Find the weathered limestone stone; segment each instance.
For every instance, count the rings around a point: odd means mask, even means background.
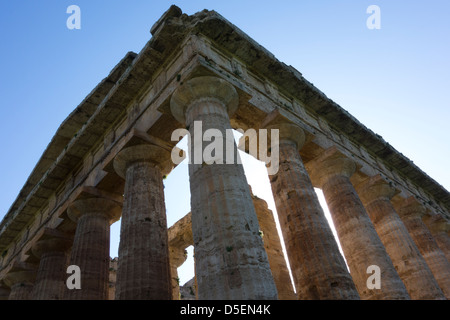
[[[396,191],[391,185],[379,175],[367,178],[367,179],[355,187],[361,200],[364,205],[371,220],[393,263],[411,298],[419,300],[429,299],[436,300],[441,299],[445,300],[445,297],[438,285],[431,271],[394,208],[390,201]]]
[[[410,197],[401,202],[397,202],[395,205],[396,210],[402,219],[407,229],[428,265],[441,289],[448,300],[450,297],[450,264],[441,250],[430,232],[422,220],[422,216],[426,213],[426,209],[412,197]]]
[[[423,218],[424,223],[425,223],[429,230],[432,234],[435,240],[439,247],[446,257],[449,262],[450,260],[450,238],[449,234],[450,228],[450,224],[442,216],[437,214],[431,215],[425,215]]]
[[[298,297],[300,299],[359,299],[358,293],[351,277],[347,269],[329,225],[326,219],[298,150],[304,145],[305,137],[303,130],[294,124],[282,123],[282,124],[265,126],[268,130],[279,129],[279,169],[277,173],[269,176],[282,231]]]
[[[394,267],[368,215],[349,178],[355,171],[356,167],[354,162],[344,156],[333,147],[326,150],[309,165],[311,178],[314,184],[322,189],[325,198],[329,209],[351,274],[361,299],[410,299],[404,285]],[[381,269],[381,289],[368,289],[367,280],[369,276],[367,272],[368,267],[374,265]]]
[[[33,254],[40,259],[39,267],[33,290],[32,297],[35,300],[60,300],[64,298],[65,291],[67,290],[66,283],[67,275],[68,251],[72,245],[73,239],[67,235],[52,229],[47,229],[41,239],[33,245],[32,250]]]
[[[277,288],[279,300],[293,300],[297,298],[292,286],[286,262],[282,250],[281,244],[273,214],[269,209],[266,202],[253,194],[249,185],[252,199],[260,227],[260,232],[269,261],[270,266],[275,283]],[[191,213],[188,214],[176,222],[173,226],[169,228],[169,246],[172,277],[173,299],[176,300],[180,299],[180,290],[179,281],[177,278],[177,268],[185,262],[186,258],[186,253],[185,248],[193,244]],[[196,293],[195,276],[192,281],[192,288]],[[186,294],[186,288],[183,294]]]
[[[117,275],[118,259],[116,256],[114,259],[110,259],[109,276],[109,281],[108,288],[109,286],[108,293],[108,300],[115,300],[115,290],[117,279]]]
[[[192,214],[189,212],[188,214],[179,220],[172,226],[168,230],[169,245],[170,267],[171,265],[172,294],[173,300],[180,300],[180,287],[177,269],[186,261],[187,257],[187,253],[186,248],[193,245],[192,224],[191,220]]]
[[[172,299],[172,292],[170,276],[167,224],[164,197],[163,175],[167,174],[172,169],[170,159],[170,152],[158,146],[147,144],[125,148],[117,155],[114,161],[116,172],[125,179],[124,201],[122,214],[116,289],[116,300],[144,299],[159,300]]]
[[[171,270],[171,278],[172,296],[172,300],[180,300],[180,285],[179,280],[178,273],[177,269],[186,261],[187,257],[187,251],[184,249],[169,247],[170,264]]]
[[[8,300],[31,300],[34,283],[36,279],[36,270],[35,266],[25,263],[15,263],[11,269],[6,275],[3,280],[6,285],[10,288],[10,292]]]
[[[233,164],[189,164],[191,198],[192,223],[196,260],[196,271],[199,299],[277,299],[277,293],[262,240],[259,234],[259,226],[242,165],[236,162],[237,149],[233,139],[231,143],[235,155]],[[170,105],[173,116],[189,129],[192,143],[189,152],[192,158],[194,144],[202,141],[203,133],[208,129],[216,129],[222,133],[223,147],[227,145],[225,137],[227,129],[231,130],[229,116],[238,106],[238,96],[235,88],[224,80],[216,77],[203,76],[191,79],[183,83],[173,94]],[[194,132],[194,121],[201,121],[202,132]]]
[[[278,300],[296,300],[297,296],[294,291],[292,286],[286,261],[284,256],[273,213],[268,207],[267,202],[259,198],[253,194],[250,187],[253,202],[260,227],[261,231],[261,235],[268,258],[273,277],[277,288],[278,296]]]
[[[195,295],[197,300],[199,299],[198,288],[196,265],[195,254],[195,249],[194,252],[194,283]]]
[[[66,290],[66,298],[70,300],[107,300],[108,294],[109,261],[110,261],[109,251],[110,243],[110,225],[119,219],[121,211],[121,206],[118,202],[104,198],[88,198],[74,201],[68,209],[68,215],[77,225],[69,265],[75,265],[79,267],[81,271],[81,289]]]
[[[182,286],[180,288],[180,300],[196,300],[196,287],[195,278],[193,278],[187,282]]]

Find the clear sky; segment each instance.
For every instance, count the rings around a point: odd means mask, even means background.
[[[150,38],[150,28],[171,4],[177,4],[187,15],[206,9],[215,10],[271,52],[281,61],[296,68],[312,83],[369,128],[382,137],[448,190],[450,186],[450,171],[448,167],[450,155],[450,103],[447,95],[450,88],[450,25],[449,20],[450,2],[445,0],[411,1],[362,0],[268,1],[151,1],[145,0],[123,1],[50,0],[30,1],[21,0],[0,2],[0,98],[0,149],[2,153],[0,160],[0,219],[4,216],[61,123],[84,98],[110,71],[128,51],[139,52]],[[166,181],[166,197],[169,226],[189,211],[189,190],[186,165],[182,165]],[[74,4],[81,8],[81,30],[70,30],[66,27],[67,7]],[[369,30],[365,24],[370,15],[366,11],[369,5],[378,5],[381,10],[381,30]],[[272,203],[262,189],[269,190],[261,185],[253,186],[256,194]],[[264,177],[265,171],[259,171],[256,177]],[[181,194],[186,194],[182,201],[176,200]],[[111,256],[117,250],[113,243]],[[112,228],[117,233],[117,223]]]

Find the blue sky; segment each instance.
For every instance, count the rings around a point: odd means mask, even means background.
[[[62,1],[2,1],[0,5],[1,74],[0,83],[0,146],[2,153],[0,160],[0,219],[6,213],[62,121],[110,71],[128,51],[139,52],[151,36],[149,29],[171,4],[176,4],[188,15],[206,8],[215,10],[275,55],[279,60],[295,67],[311,82],[328,96],[400,151],[446,188],[450,190],[449,149],[450,133],[449,127],[450,104],[447,94],[450,88],[450,25],[448,21],[450,2],[444,0],[416,1],[347,0],[333,1],[173,1]],[[183,166],[166,181],[166,196],[169,226],[189,210],[189,193],[177,207],[172,205],[180,191],[188,191],[187,168]],[[66,28],[67,7],[74,4],[81,8],[81,30],[70,30]],[[381,8],[381,30],[370,30],[366,27],[367,7],[374,4]]]

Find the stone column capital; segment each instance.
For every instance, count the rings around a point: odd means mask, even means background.
[[[186,248],[194,244],[192,230],[192,213],[190,212],[179,220],[168,229],[168,233],[169,245],[173,247]]]
[[[51,252],[66,252],[71,246],[73,242],[73,237],[63,233],[56,230],[47,228],[41,238],[33,244],[31,249],[34,256],[40,258],[44,253]]]
[[[122,208],[122,204],[116,201],[104,198],[86,198],[84,199],[75,200],[68,208],[67,213],[69,217],[72,221],[77,222],[80,217],[86,214],[95,214],[104,216],[109,220],[111,224],[120,219]]]
[[[35,282],[37,273],[37,268],[29,264],[25,263],[18,263],[13,265],[13,266],[8,272],[2,280],[7,287],[12,287],[16,284],[21,283],[25,283],[32,284]]]
[[[405,218],[415,217],[422,218],[426,213],[426,208],[418,201],[412,196],[411,196],[401,201],[394,204],[396,211],[400,216],[400,217]]]
[[[375,200],[384,199],[388,201],[395,195],[396,189],[387,181],[379,174],[368,178],[362,182],[358,184],[355,188],[360,198],[364,205],[368,204]]]
[[[171,152],[157,145],[149,144],[142,144],[138,145],[127,147],[120,151],[116,156],[113,163],[116,173],[120,176],[125,179],[126,173],[127,168],[134,163],[141,162],[147,162],[160,169],[162,175],[167,175],[173,169],[174,165],[171,159]]]
[[[314,186],[321,188],[327,180],[335,176],[344,176],[349,178],[353,175],[356,170],[356,163],[343,154],[335,147],[330,148],[325,150],[321,155],[307,163],[306,166],[312,182]]]
[[[186,124],[186,112],[191,105],[195,102],[207,99],[211,99],[221,102],[227,109],[228,115],[232,115],[237,110],[239,98],[236,90],[233,85],[221,78],[212,76],[202,76],[200,77],[193,78],[183,83],[172,95],[170,103],[170,107],[172,114],[176,120],[183,124]]]
[[[169,249],[170,262],[178,268],[179,267],[186,261],[187,257],[187,250],[183,248],[179,248],[170,246]]]
[[[268,137],[269,143],[271,140],[271,129],[279,129],[279,142],[286,141],[290,141],[295,143],[298,150],[302,148],[306,140],[306,136],[304,130],[299,126],[293,123],[285,122],[277,124],[269,124],[263,128],[268,130]]]

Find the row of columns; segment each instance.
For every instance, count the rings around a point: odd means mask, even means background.
[[[443,298],[443,294],[440,288],[426,262],[407,230],[399,215],[396,212],[390,200],[393,196],[395,192],[394,188],[378,175],[365,180],[365,181],[357,187],[358,193],[379,237],[392,261],[397,272],[412,299],[438,299]]]
[[[340,253],[336,242],[300,156],[299,151],[305,140],[305,135],[298,126],[287,124],[268,126],[267,129],[279,129],[279,169],[277,173],[269,177],[275,202],[296,288],[297,295],[301,299],[358,299],[359,297],[354,284],[348,272],[344,261]]]
[[[421,205],[413,198],[408,198],[401,203],[397,204],[396,208],[404,223],[408,231],[433,274],[440,287],[448,300],[450,297],[450,263],[445,256],[442,248],[437,243],[422,219],[423,216],[426,212],[425,208]]]
[[[280,129],[278,172],[269,176],[298,299],[444,299],[450,296],[450,264],[421,220],[422,210],[409,200],[394,207],[391,202],[394,189],[378,177],[370,178],[355,188],[349,179],[356,170],[355,162],[339,153],[335,148],[328,149],[305,166],[299,152],[306,140],[303,130],[290,122],[264,125],[268,129]],[[140,144],[124,148],[114,159],[114,169],[125,180],[124,203],[107,198],[91,197],[76,200],[68,209],[68,215],[77,225],[73,242],[63,235],[53,235],[35,246],[34,253],[41,259],[37,279],[31,279],[33,272],[23,267],[11,272],[4,281],[11,289],[10,298],[66,299],[107,299],[109,260],[109,226],[122,216],[116,289],[116,299],[172,299],[172,280],[165,208],[163,178],[173,167],[168,149],[152,144]],[[198,77],[187,81],[175,91],[171,99],[172,115],[190,131],[190,142],[200,142],[206,129],[214,129],[222,132],[224,148],[233,145],[235,157],[233,164],[190,163],[189,168],[193,237],[196,259],[196,276],[199,299],[277,299],[277,288],[260,232],[260,227],[242,165],[237,162],[237,148],[234,141],[226,141],[226,131],[231,130],[230,115],[238,108],[238,95],[234,87],[223,79],[212,77]],[[79,266],[82,273],[82,290],[64,291],[65,267],[68,258],[71,265]],[[327,202],[350,272],[340,252],[314,190],[314,186],[321,188]],[[381,288],[374,290],[367,287],[367,268],[372,264],[381,269]],[[202,132],[195,130],[194,121],[202,121]],[[195,154],[194,143],[189,143],[190,155]],[[448,245],[448,239],[442,235],[440,242]],[[70,259],[67,252],[71,245]]]

